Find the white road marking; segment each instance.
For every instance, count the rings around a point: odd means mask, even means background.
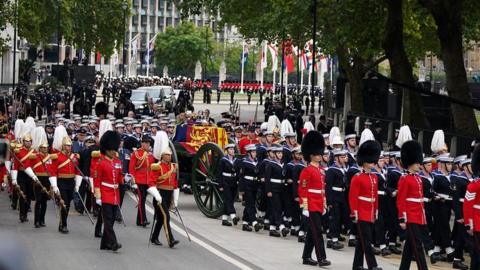
[[[226,254],[207,243],[199,239],[194,236],[190,235],[191,240],[197,244],[201,246],[215,255],[232,264],[243,270],[253,270],[252,268]],[[187,236],[184,230],[176,225],[172,223],[171,224],[171,228],[180,234],[187,238]],[[146,211],[153,215],[154,213],[154,209],[146,203]],[[129,192],[127,192],[130,198],[137,202],[137,201],[136,197]]]

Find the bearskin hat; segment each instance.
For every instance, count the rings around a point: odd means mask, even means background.
[[[321,135],[318,131],[309,131],[305,136],[302,141],[301,147],[301,151],[306,161],[310,162],[310,155],[323,155],[324,151],[325,143],[322,133]]]
[[[98,117],[100,117],[100,115],[106,116],[108,113],[108,105],[104,102],[98,102],[95,106],[95,112]]]
[[[417,163],[423,163],[423,152],[422,147],[417,141],[411,140],[404,143],[401,148],[401,161],[403,168],[407,168],[411,165]]]
[[[117,151],[119,148],[121,140],[120,135],[115,131],[113,131],[109,130],[104,133],[100,140],[100,150],[103,155],[108,150],[113,150]]]
[[[480,174],[480,144],[476,144],[476,145],[473,151],[471,161],[472,172],[474,176],[479,176]]]
[[[377,163],[381,152],[381,148],[378,142],[376,141],[371,140],[364,142],[359,148],[357,154],[357,163],[361,166],[365,163]]]

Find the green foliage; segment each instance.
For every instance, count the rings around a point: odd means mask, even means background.
[[[0,0],[0,32],[2,32],[6,29],[7,25],[12,19],[13,11],[13,7],[10,0]],[[10,38],[6,36],[0,36],[0,56],[1,56],[3,52],[3,48],[8,44],[6,44],[10,39]]]
[[[115,47],[120,47],[123,42],[125,22],[123,16],[124,12],[122,8],[123,0],[19,0],[18,21],[19,36],[25,38],[30,44],[47,44],[51,42],[53,37],[55,37],[58,30],[59,9],[60,7],[60,32],[67,44],[71,44],[90,52],[97,51],[108,57],[112,55]],[[127,15],[129,15],[130,8],[127,8]]]

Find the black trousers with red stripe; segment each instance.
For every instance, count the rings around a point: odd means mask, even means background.
[[[147,194],[148,185],[146,184],[137,184],[138,187],[137,192],[138,200],[137,215],[136,224],[139,226],[144,225],[147,221],[145,209],[145,205]]]
[[[315,249],[317,260],[326,259],[326,255],[324,241],[322,233],[322,213],[318,212],[309,212],[308,224],[307,228],[306,237],[302,258],[304,259],[311,258],[312,253],[314,247]]]
[[[401,262],[399,270],[406,270],[410,269],[412,255],[414,256],[417,264],[417,269],[422,270],[426,270],[428,269],[423,248],[423,243],[425,238],[428,237],[428,229],[427,225],[423,225],[411,223],[407,223],[406,228],[406,241],[404,245]]]
[[[372,242],[373,238],[374,223],[370,222],[362,221],[358,221],[356,225],[357,229],[357,241],[355,249],[353,264],[353,269],[357,269],[363,267],[364,255],[365,255],[366,262],[369,269],[377,266],[377,262],[373,250]]]

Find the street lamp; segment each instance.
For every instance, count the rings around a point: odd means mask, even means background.
[[[60,65],[60,51],[61,35],[60,31],[61,23],[61,0],[58,0],[57,20],[57,58],[57,65]]]
[[[128,9],[129,6],[127,1],[123,1],[122,3],[123,17],[124,24],[123,31],[123,37],[122,56],[122,76],[125,77],[126,61],[126,24],[127,26],[126,17],[126,13]]]

